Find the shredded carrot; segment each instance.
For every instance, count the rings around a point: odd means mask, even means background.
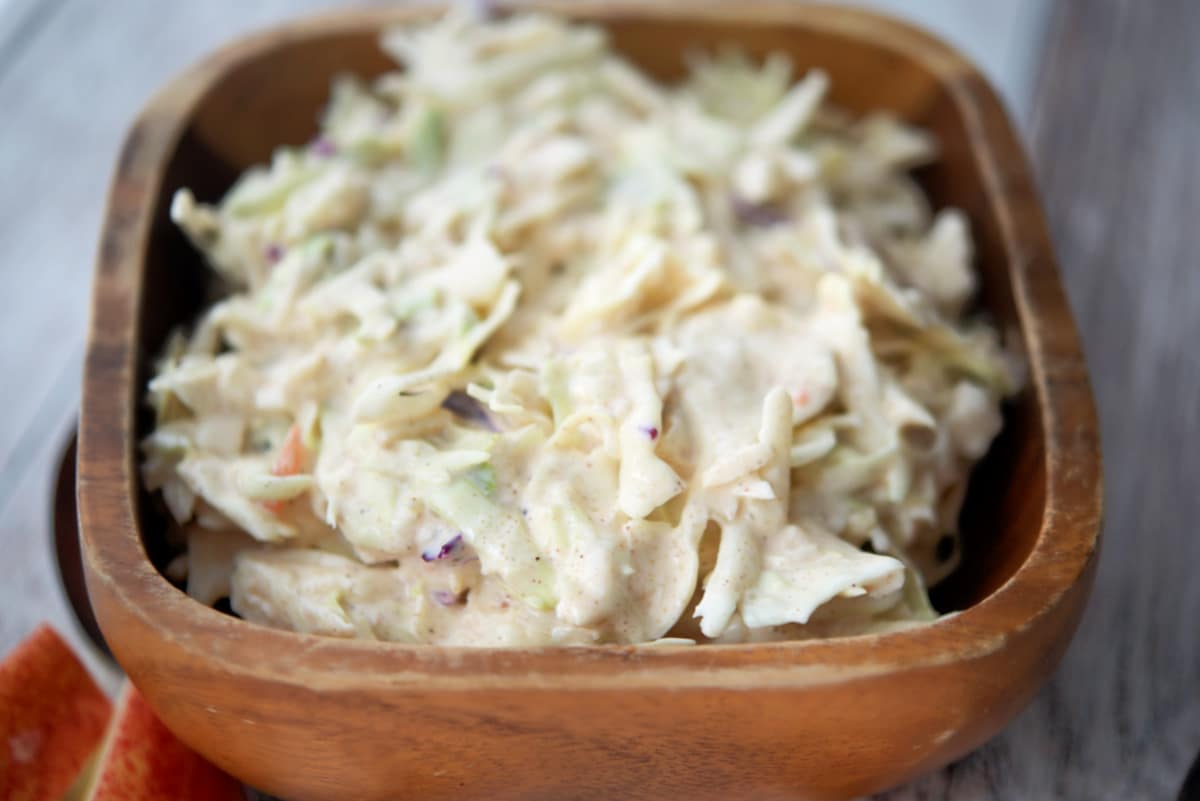
[[[293,424],[288,433],[281,447],[271,474],[278,476],[296,475],[304,470],[307,459],[307,451],[304,445],[302,433],[298,424]],[[263,506],[277,514],[286,507],[287,501],[262,501]]]
[[[293,424],[289,430],[278,455],[272,471],[274,475],[280,476],[296,475],[304,470],[307,454],[299,424]]]

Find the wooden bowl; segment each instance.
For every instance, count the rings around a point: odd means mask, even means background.
[[[974,477],[964,519],[964,567],[935,596],[941,607],[962,610],[927,627],[893,634],[822,641],[700,647],[438,648],[306,636],[253,625],[190,600],[162,576],[164,520],[139,485],[136,444],[151,422],[140,403],[150,361],[170,327],[193,316],[203,303],[206,269],[167,217],[172,191],[185,184],[211,200],[246,166],[266,159],[276,144],[307,141],[336,72],[378,73],[389,65],[374,43],[379,27],[430,12],[410,8],[346,12],[293,23],[236,42],[171,82],[150,102],[129,133],[117,166],[98,255],[80,432],[80,513],[88,586],[103,633],[119,661],[174,733],[215,763],[254,786],[290,799],[840,799],[880,790],[959,758],[997,732],[1027,702],[1056,665],[1077,623],[1095,569],[1103,493],[1097,427],[1085,366],[1024,154],[992,89],[964,58],[926,33],[865,11],[753,1],[655,5],[595,0],[552,7],[608,27],[615,47],[662,79],[677,77],[686,49],[733,41],[756,53],[785,50],[801,68],[820,65],[832,75],[834,101],[859,112],[884,107],[938,134],[944,157],[920,176],[936,203],[961,206],[972,219],[983,278],[983,302],[998,321],[1022,334],[1031,384],[1009,410],[1005,431]]]

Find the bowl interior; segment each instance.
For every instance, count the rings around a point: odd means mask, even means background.
[[[144,291],[138,328],[138,395],[144,386],[154,359],[172,328],[189,322],[209,300],[209,269],[168,218],[170,199],[176,188],[189,186],[201,200],[216,201],[243,169],[266,160],[279,144],[300,144],[312,138],[333,77],[341,72],[372,76],[394,66],[376,45],[376,31],[363,26],[328,30],[315,37],[281,38],[240,60],[205,92],[182,130],[157,197],[145,265]],[[988,192],[966,108],[955,99],[953,85],[910,55],[875,40],[863,40],[843,30],[807,26],[801,14],[788,26],[767,22],[658,19],[615,13],[602,18],[616,48],[655,77],[668,81],[682,76],[685,52],[734,42],[756,57],[778,50],[789,54],[799,72],[818,66],[831,74],[833,101],[856,113],[885,109],[934,132],[941,144],[942,159],[919,175],[935,206],[956,205],[971,219],[982,283],[980,304],[1004,330],[1019,331],[1007,253],[996,208]],[[974,472],[962,520],[963,548],[961,568],[934,590],[934,602],[942,611],[964,609],[986,598],[1017,571],[1032,549],[1044,517],[1046,474],[1043,434],[1035,392],[1025,390],[1006,410],[1006,426],[987,457]],[[144,490],[140,490],[140,531],[148,553],[160,571],[169,557],[164,512]],[[139,403],[138,437],[145,435],[154,421]]]

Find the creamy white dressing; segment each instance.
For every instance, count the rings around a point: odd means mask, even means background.
[[[369,83],[339,79],[317,139],[248,172],[216,206],[179,191],[171,213],[231,288],[190,331],[172,336],[148,389],[158,425],[143,443],[145,485],[158,491],[188,547],[170,570],[204,604],[225,598],[246,619],[303,632],[419,643],[478,645],[740,641],[864,633],[933,619],[924,588],[954,569],[958,513],[969,472],[1000,428],[1000,402],[1019,385],[1018,365],[991,328],[962,318],[975,287],[968,222],[954,209],[933,213],[907,172],[937,155],[931,137],[882,114],[855,120],[824,103],[827,76],[813,71],[794,83],[786,58],[775,54],[759,66],[736,54],[695,62],[681,85],[658,85],[608,48],[601,30],[532,14],[488,23],[454,13],[435,23],[386,33],[383,45],[405,68]]]

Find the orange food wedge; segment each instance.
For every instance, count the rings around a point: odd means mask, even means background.
[[[73,785],[101,740],[111,713],[111,703],[69,647],[52,627],[43,624],[0,663],[0,799],[7,801],[58,801]]]
[[[189,749],[163,725],[137,689],[127,681],[118,700],[117,709],[107,731],[91,785],[83,797],[90,801],[245,801],[241,784]]]

